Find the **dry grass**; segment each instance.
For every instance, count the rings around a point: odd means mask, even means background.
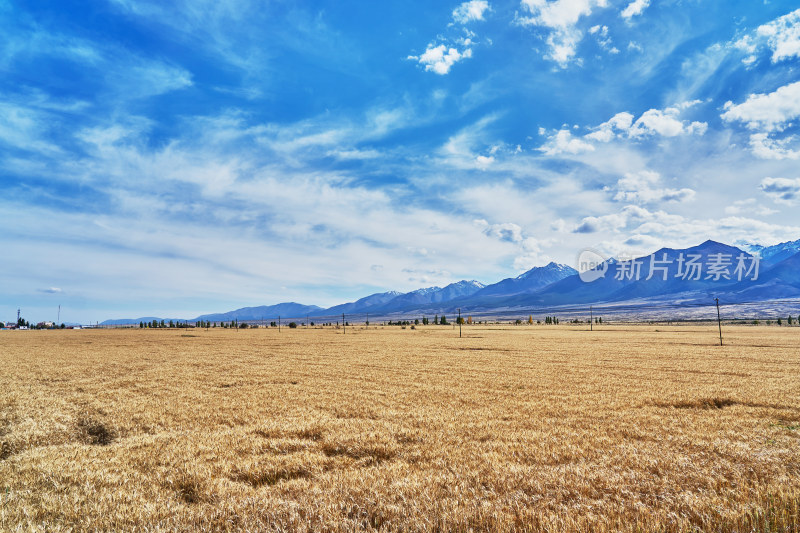
[[[572,326],[487,328],[465,327],[465,339],[448,327],[327,330],[195,330],[190,337],[180,330],[54,331],[2,332],[0,346],[0,531],[126,530],[419,531],[798,531],[800,527],[800,328],[728,328],[725,347],[714,346],[716,329],[696,327],[602,327],[592,333]]]

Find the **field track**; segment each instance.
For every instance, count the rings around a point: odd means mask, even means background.
[[[800,531],[800,327],[727,327],[721,348],[716,327],[694,326],[584,326],[544,326],[465,326],[463,339],[448,326],[333,329],[165,330],[2,331],[0,340],[0,531],[196,531],[200,530],[359,531]]]

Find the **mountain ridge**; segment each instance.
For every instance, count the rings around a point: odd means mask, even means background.
[[[442,287],[425,287],[405,293],[390,291],[369,295],[354,301],[326,308],[289,302],[269,306],[247,307],[228,312],[207,314],[183,321],[191,323],[198,321],[273,321],[279,315],[284,318],[305,319],[337,317],[341,314],[387,316],[404,313],[432,314],[455,311],[458,307],[475,311],[582,304],[618,303],[629,301],[704,301],[722,296],[730,302],[800,297],[800,240],[769,247],[750,246],[748,250],[707,239],[698,245],[682,249],[662,248],[649,255],[631,259],[610,258],[594,269],[605,274],[590,282],[583,281],[581,273],[569,266],[552,262],[540,267],[534,267],[518,276],[487,285],[473,280],[461,280]],[[137,324],[141,321],[162,320],[156,316],[138,319],[120,319],[104,321],[103,325]],[[774,263],[758,258],[765,249],[769,258],[784,258]],[[785,257],[796,245],[799,251]]]

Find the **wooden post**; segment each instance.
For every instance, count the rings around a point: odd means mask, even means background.
[[[593,331],[593,310],[591,304],[590,307],[590,331]]]
[[[343,312],[342,317],[342,322],[343,330],[343,334],[346,334],[346,326],[345,319],[345,315]]]
[[[719,334],[720,340],[720,346],[723,346],[723,340],[721,326],[721,318],[719,306],[719,299],[715,298],[716,305],[718,317]]]
[[[278,329],[280,334],[281,328],[280,330],[281,326],[281,318],[279,314],[278,321]]]

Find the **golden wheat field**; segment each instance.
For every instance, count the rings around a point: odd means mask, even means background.
[[[719,347],[716,327],[602,326],[590,332],[583,326],[465,327],[463,339],[452,327],[322,329],[21,331],[0,333],[0,528],[4,531],[624,531],[797,531],[800,526],[800,328],[727,327],[725,347]]]

